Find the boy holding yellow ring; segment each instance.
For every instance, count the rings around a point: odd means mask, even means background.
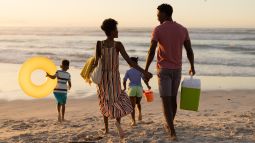
[[[61,122],[65,120],[64,118],[65,112],[65,106],[67,98],[67,91],[69,86],[69,91],[71,87],[71,77],[69,73],[67,71],[69,68],[69,61],[67,60],[63,60],[62,63],[61,67],[60,65],[61,70],[57,70],[56,74],[55,75],[51,75],[47,73],[47,77],[53,79],[57,78],[57,85],[55,89],[54,90],[54,95],[56,99],[57,103],[58,117],[58,121]],[[68,86],[67,85],[68,82]]]

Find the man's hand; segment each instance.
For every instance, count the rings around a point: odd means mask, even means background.
[[[189,71],[189,75],[194,76],[196,74],[194,66],[192,66]]]

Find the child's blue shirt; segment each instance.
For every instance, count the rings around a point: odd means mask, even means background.
[[[141,81],[142,77],[143,79],[143,74],[134,68],[132,68],[128,70],[125,75],[123,80],[126,82],[129,78],[130,81],[129,86],[142,86]]]

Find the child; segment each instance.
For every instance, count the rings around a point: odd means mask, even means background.
[[[123,80],[124,92],[126,89],[126,83],[128,78],[130,80],[128,92],[129,97],[133,107],[133,112],[131,114],[132,120],[132,124],[130,125],[134,126],[136,125],[135,116],[135,105],[137,104],[138,109],[139,113],[138,120],[142,120],[141,108],[141,104],[140,103],[142,98],[143,92],[142,83],[141,85],[141,80],[143,77],[142,73],[137,70],[133,68],[130,68],[126,73],[124,78]],[[131,57],[131,60],[137,63],[138,65],[138,57]],[[148,89],[152,89],[151,88],[148,83],[145,82],[146,86],[147,84]]]
[[[55,89],[54,90],[54,95],[57,101],[58,119],[59,122],[61,122],[65,120],[64,118],[65,112],[65,107],[67,96],[67,89],[68,91],[67,83],[68,81],[69,89],[70,91],[71,87],[71,80],[70,75],[67,71],[69,68],[69,61],[67,60],[63,60],[62,63],[61,67],[60,65],[61,70],[57,70],[56,74],[54,75],[49,75],[47,72],[47,77],[53,79],[57,78],[57,85]],[[62,115],[61,113],[62,111]]]

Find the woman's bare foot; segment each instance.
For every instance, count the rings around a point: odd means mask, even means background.
[[[104,128],[99,130],[102,131],[105,135],[109,133],[109,129],[106,129]]]
[[[117,128],[120,138],[124,138],[124,133],[119,122],[116,121],[115,124]]]
[[[136,126],[136,122],[134,121],[132,121],[131,126]]]
[[[109,133],[109,129],[106,129],[104,132],[105,135]]]

